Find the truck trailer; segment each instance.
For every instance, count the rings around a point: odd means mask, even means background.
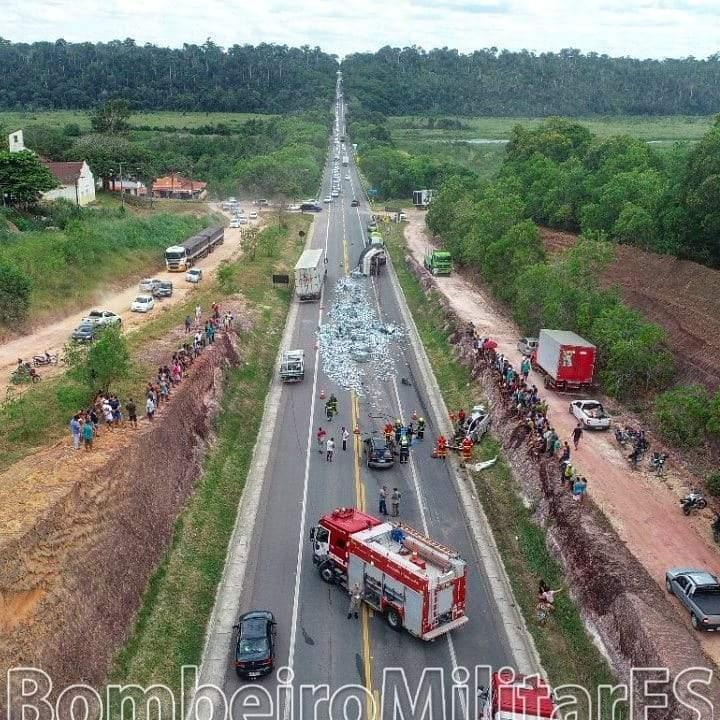
[[[166,268],[169,272],[184,272],[198,260],[206,256],[213,251],[216,247],[224,242],[224,228],[220,226],[207,228],[189,238],[180,245],[167,247],[165,252]]]
[[[596,347],[575,333],[569,331],[542,329],[539,335],[537,348],[531,356],[532,367],[543,375],[545,387],[563,391],[589,390],[593,388],[593,379],[596,356]]]
[[[323,249],[308,249],[303,252],[294,269],[295,295],[301,301],[312,301],[320,299],[326,272],[324,253]]]
[[[456,552],[427,537],[403,523],[385,522],[354,508],[339,508],[322,516],[310,534],[313,550],[313,559],[323,580],[349,591],[359,586],[364,602],[384,616],[389,626],[395,630],[405,629],[411,634],[423,640],[430,641],[460,627],[468,621],[465,611],[466,578],[467,564]]]

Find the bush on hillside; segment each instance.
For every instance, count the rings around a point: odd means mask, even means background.
[[[659,432],[668,441],[676,446],[689,448],[699,446],[703,441],[710,414],[710,405],[707,391],[702,385],[691,385],[689,386],[678,386],[662,393],[656,397],[654,405],[654,417]]]

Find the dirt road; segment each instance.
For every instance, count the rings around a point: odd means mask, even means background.
[[[612,433],[586,432],[571,459],[580,473],[588,478],[588,492],[603,511],[626,546],[664,589],[664,571],[671,566],[704,567],[720,575],[720,555],[712,544],[709,526],[710,512],[689,518],[683,517],[679,505],[679,498],[693,482],[693,478],[680,467],[671,467],[667,478],[659,479],[640,471],[634,472],[629,470],[627,461],[615,442]],[[498,348],[517,368],[522,357],[516,347],[519,331],[477,284],[471,283],[456,273],[448,277],[436,278],[436,285],[446,296],[457,313],[469,322],[473,322],[478,333],[492,338],[498,342]],[[570,396],[543,390],[543,396],[548,402],[550,418],[562,440],[569,440],[576,422],[568,410]],[[405,234],[411,253],[420,264],[430,240],[424,225],[425,213],[411,210]],[[720,661],[720,637],[705,634],[700,637],[704,649],[716,662]],[[543,388],[542,377],[532,371],[529,381]],[[687,613],[678,606],[678,611],[690,627]]]
[[[23,389],[11,385],[9,378],[19,359],[28,360],[34,355],[46,351],[61,354],[64,346],[82,318],[94,309],[111,311],[121,316],[124,330],[132,329],[155,317],[161,309],[182,302],[195,287],[185,281],[185,273],[171,273],[160,270],[151,277],[173,281],[174,288],[172,297],[156,301],[155,309],[146,314],[130,312],[129,308],[132,301],[139,293],[137,282],[122,290],[104,295],[99,294],[96,302],[83,310],[37,330],[33,333],[0,345],[0,399],[5,396],[8,387]],[[240,229],[225,228],[225,242],[196,265],[203,270],[204,277],[200,284],[206,284],[221,262],[233,258],[240,250]],[[37,371],[44,378],[60,372],[61,368],[41,368]],[[257,221],[250,221],[250,225],[263,223],[267,216],[260,215]]]

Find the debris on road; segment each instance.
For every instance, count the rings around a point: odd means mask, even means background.
[[[468,467],[474,472],[479,472],[490,467],[495,464],[497,460],[497,456],[492,459],[471,465]]]
[[[382,380],[391,378],[395,371],[393,355],[390,351],[392,344],[403,337],[403,329],[394,325],[381,323],[369,298],[365,281],[348,277],[338,279],[335,288],[334,301],[328,313],[328,321],[319,328],[318,337],[323,369],[327,376],[341,388],[355,391],[359,396],[366,392],[365,379]]]

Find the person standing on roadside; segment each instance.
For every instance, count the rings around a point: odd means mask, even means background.
[[[343,451],[347,451],[347,442],[350,436],[350,434],[348,430],[343,426],[341,430],[342,447]]]
[[[92,424],[89,420],[86,420],[82,426],[82,434],[86,452],[87,451],[91,451],[92,447],[94,432]]]
[[[391,496],[391,505],[392,515],[396,517],[399,516],[399,511],[400,499],[401,495],[397,488],[393,488]]]
[[[137,407],[132,398],[130,398],[126,406],[126,409],[128,413],[128,419],[133,428],[137,429]]]
[[[327,433],[322,427],[319,427],[316,435],[318,447],[318,451],[321,455],[325,445],[325,441]]]
[[[70,431],[72,439],[73,445],[74,450],[78,450],[80,446],[81,434],[81,427],[79,419],[79,415],[74,415],[71,419],[69,426]]]
[[[326,462],[332,462],[333,458],[334,450],[335,446],[335,442],[333,436],[327,440],[326,447]]]
[[[572,433],[572,437],[575,451],[577,450],[581,438],[583,433],[583,429],[582,422],[579,421],[574,429]]]
[[[192,319],[189,314],[185,319],[185,329],[186,333],[189,333],[191,329],[192,325]]]
[[[152,395],[149,394],[146,401],[146,414],[149,421],[153,421],[156,408],[156,405]]]
[[[384,484],[379,491],[379,514],[387,516],[387,488]]]
[[[195,308],[195,319],[197,323],[199,323],[202,316],[202,310],[200,305],[198,303]]]
[[[362,592],[359,584],[356,583],[350,592],[350,600],[347,617],[350,620],[353,616],[357,620],[362,598]]]

